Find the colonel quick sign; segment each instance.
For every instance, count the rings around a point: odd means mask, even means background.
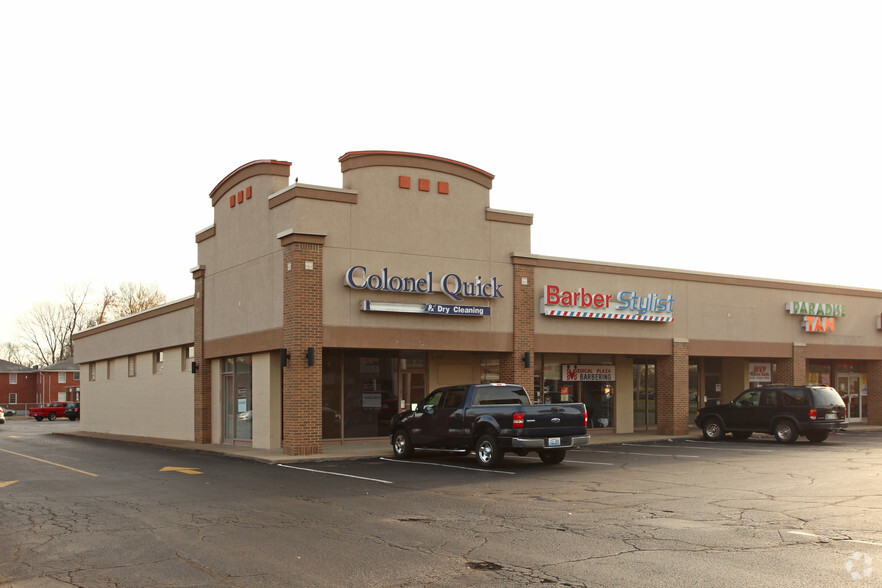
[[[544,288],[543,308],[545,316],[555,316],[660,322],[673,322],[674,300],[672,295],[663,296],[655,293],[642,294],[635,291],[621,291],[614,293],[590,292],[582,288],[575,290],[566,290],[556,285],[548,285]]]

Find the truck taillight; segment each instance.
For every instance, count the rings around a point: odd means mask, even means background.
[[[586,410],[584,412],[584,426],[587,427],[588,427],[589,422],[588,421],[588,414],[587,407]]]
[[[516,412],[513,416],[513,428],[517,428],[522,429],[524,426],[524,419],[525,417],[523,412]]]
[[[816,420],[817,416],[817,410],[815,409],[810,409],[809,412],[809,416],[810,420]]]

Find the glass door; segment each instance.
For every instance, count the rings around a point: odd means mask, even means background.
[[[223,369],[224,425],[224,442],[232,444],[250,444],[252,439],[252,381],[251,356],[240,356],[224,358]]]
[[[848,420],[852,422],[860,421],[863,417],[863,404],[861,394],[861,378],[860,374],[844,374],[840,373],[837,377],[837,384],[836,388],[846,404]]]

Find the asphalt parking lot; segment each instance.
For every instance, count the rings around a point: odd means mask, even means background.
[[[710,443],[694,437],[653,442],[599,445],[571,454],[561,466],[546,466],[533,457],[508,456],[500,469],[477,468],[473,458],[428,454],[404,462],[385,457],[275,464],[218,454],[52,434],[78,425],[60,420],[50,424],[16,420],[0,428],[0,492],[5,513],[0,539],[0,579],[13,585],[222,586],[346,585],[387,586],[501,586],[543,584],[586,586],[752,585],[879,585],[879,575],[868,562],[882,555],[882,519],[878,505],[878,482],[882,474],[882,433],[872,431],[841,434],[822,444],[781,445],[767,437]]]

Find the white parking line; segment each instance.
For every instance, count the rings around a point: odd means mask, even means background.
[[[616,464],[605,462],[600,462],[584,461],[576,460],[571,458],[567,458],[564,462],[570,463],[574,463],[594,465],[614,466],[618,464]],[[539,457],[527,456],[518,456],[514,455],[511,457],[516,457],[526,459],[539,460]]]
[[[393,463],[402,463],[424,465],[457,469],[489,473],[515,475],[515,472],[511,472],[502,470],[494,469],[476,468],[459,466],[429,462],[420,461],[404,460],[380,457],[380,461],[387,461]]]
[[[759,452],[770,452],[775,451],[770,449],[756,449],[745,446],[737,448],[713,447],[705,447],[698,444],[711,445],[717,445],[719,442],[705,442],[690,440],[686,439],[685,442],[694,444],[691,447],[695,449],[704,449],[720,451],[735,451],[742,452],[746,451]]]
[[[622,455],[635,455],[640,456],[663,457],[674,457],[693,458],[697,458],[700,456],[693,455],[671,454],[648,453],[644,453],[628,451],[612,451],[596,450],[592,449],[591,451],[602,453]]]
[[[285,464],[277,464],[281,467],[315,473],[345,477],[387,484],[392,484],[393,482],[385,480],[364,477],[340,473],[332,472],[300,467],[293,466]]]

